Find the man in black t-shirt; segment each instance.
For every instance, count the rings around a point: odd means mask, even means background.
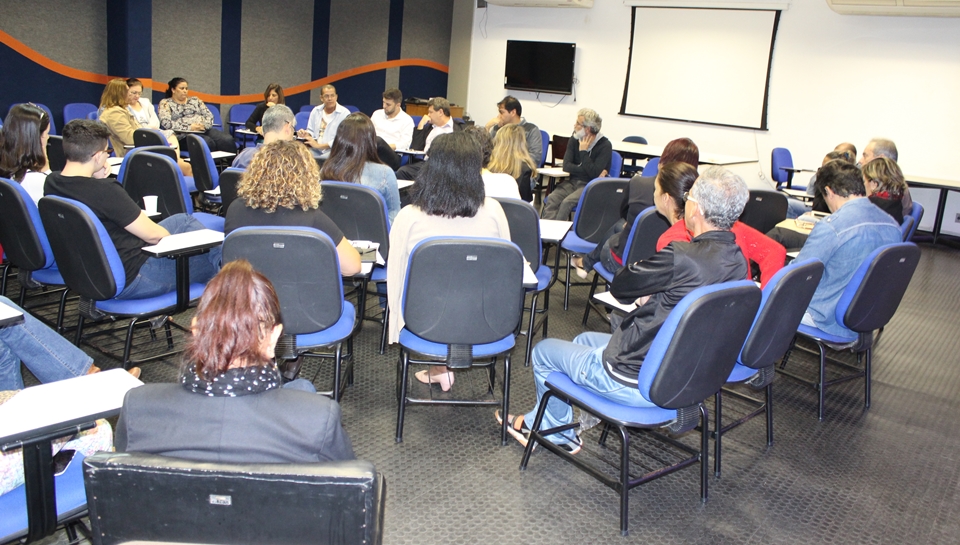
[[[153,222],[125,191],[122,186],[111,179],[106,179],[108,174],[109,132],[104,124],[94,120],[79,119],[70,122],[63,129],[63,147],[67,162],[62,171],[50,174],[45,182],[44,195],[59,196],[79,201],[88,206],[100,220],[114,244],[124,267],[125,278],[116,280],[125,282],[118,299],[139,299],[157,296],[175,291],[176,283],[175,260],[163,258],[150,258],[141,252],[142,247],[155,244],[167,235],[193,231],[206,228],[197,220],[186,214],[178,214],[167,218],[158,224]],[[218,246],[208,253],[190,258],[190,283],[205,283],[217,273],[222,251]]]

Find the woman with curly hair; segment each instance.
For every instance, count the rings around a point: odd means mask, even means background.
[[[321,198],[321,187],[319,181],[319,168],[307,148],[295,141],[276,141],[260,147],[238,185],[238,199],[231,204],[225,218],[225,235],[240,227],[253,226],[298,226],[315,228],[327,234],[336,246],[342,275],[349,276],[358,273],[361,267],[360,256],[333,221],[319,209]]]
[[[522,199],[528,202],[533,200],[531,179],[537,175],[536,161],[530,157],[526,142],[526,135],[521,125],[517,124],[510,124],[498,129],[494,141],[494,145],[488,168],[490,172],[506,174],[513,178],[518,185],[518,189]]]

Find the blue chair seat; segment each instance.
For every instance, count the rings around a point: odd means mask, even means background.
[[[196,212],[191,215],[201,223],[205,228],[220,232],[224,232],[225,226],[225,217],[215,215],[203,212]]]
[[[677,410],[662,408],[647,400],[644,406],[633,407],[625,406],[610,400],[575,383],[565,374],[558,372],[552,372],[547,378],[547,386],[561,392],[576,402],[580,406],[589,406],[596,415],[606,420],[615,421],[627,426],[645,427],[656,426],[669,422],[677,417]]]
[[[184,176],[185,185],[189,193],[193,193],[197,191],[196,183],[193,176]]]
[[[83,463],[84,455],[78,452],[62,475],[55,476],[56,501],[58,518],[62,519],[86,511],[86,497],[83,479]],[[26,491],[25,484],[20,486],[0,496],[0,527],[0,542],[5,543],[15,540],[19,536],[26,535],[28,526]]]
[[[96,308],[105,312],[112,314],[128,316],[135,316],[140,314],[156,312],[159,309],[175,307],[177,302],[177,296],[176,292],[173,292],[154,297],[142,299],[133,299],[125,300],[113,299],[96,302]],[[190,300],[200,299],[205,289],[205,284],[190,284]]]
[[[542,291],[547,288],[553,276],[552,270],[548,266],[541,265],[537,270],[535,274],[537,278],[537,288],[528,288],[527,291],[535,291],[537,292]]]
[[[387,277],[386,268],[385,266],[382,267],[376,266],[372,269],[370,280],[378,283],[382,282],[386,282]]]
[[[745,381],[757,374],[759,370],[737,363],[732,370],[730,375],[727,380],[728,383],[736,383]]]
[[[614,273],[609,272],[599,261],[594,265],[594,269],[598,275],[600,275],[607,283],[611,283],[613,281]]]
[[[316,346],[325,346],[337,343],[349,337],[353,330],[356,314],[354,304],[343,300],[341,315],[337,323],[321,332],[306,334],[298,334],[296,337],[296,345],[298,349]]]
[[[834,345],[851,345],[857,343],[860,337],[855,333],[851,332],[852,337],[843,337],[831,334],[821,330],[818,328],[801,324],[798,328],[798,332],[809,337]]]
[[[35,280],[43,284],[66,285],[58,269],[55,265],[52,267],[36,270],[31,272],[31,277]]]
[[[448,345],[432,342],[417,336],[405,328],[400,331],[399,342],[403,347],[415,352],[432,357],[445,358],[448,352]],[[479,358],[489,357],[506,352],[513,348],[515,344],[515,336],[511,335],[501,340],[485,344],[473,345],[473,356]]]
[[[570,252],[585,254],[590,252],[596,248],[597,244],[583,239],[576,235],[572,229],[567,234],[562,241],[562,247]]]

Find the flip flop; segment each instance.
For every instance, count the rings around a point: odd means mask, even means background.
[[[525,448],[528,444],[531,431],[529,427],[525,424],[524,415],[507,415],[507,432],[512,436]],[[495,413],[496,421],[501,425],[504,423],[498,409]]]

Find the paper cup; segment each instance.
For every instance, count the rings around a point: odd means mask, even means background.
[[[148,215],[152,215],[158,213],[158,196],[148,195],[143,197],[145,210]]]

